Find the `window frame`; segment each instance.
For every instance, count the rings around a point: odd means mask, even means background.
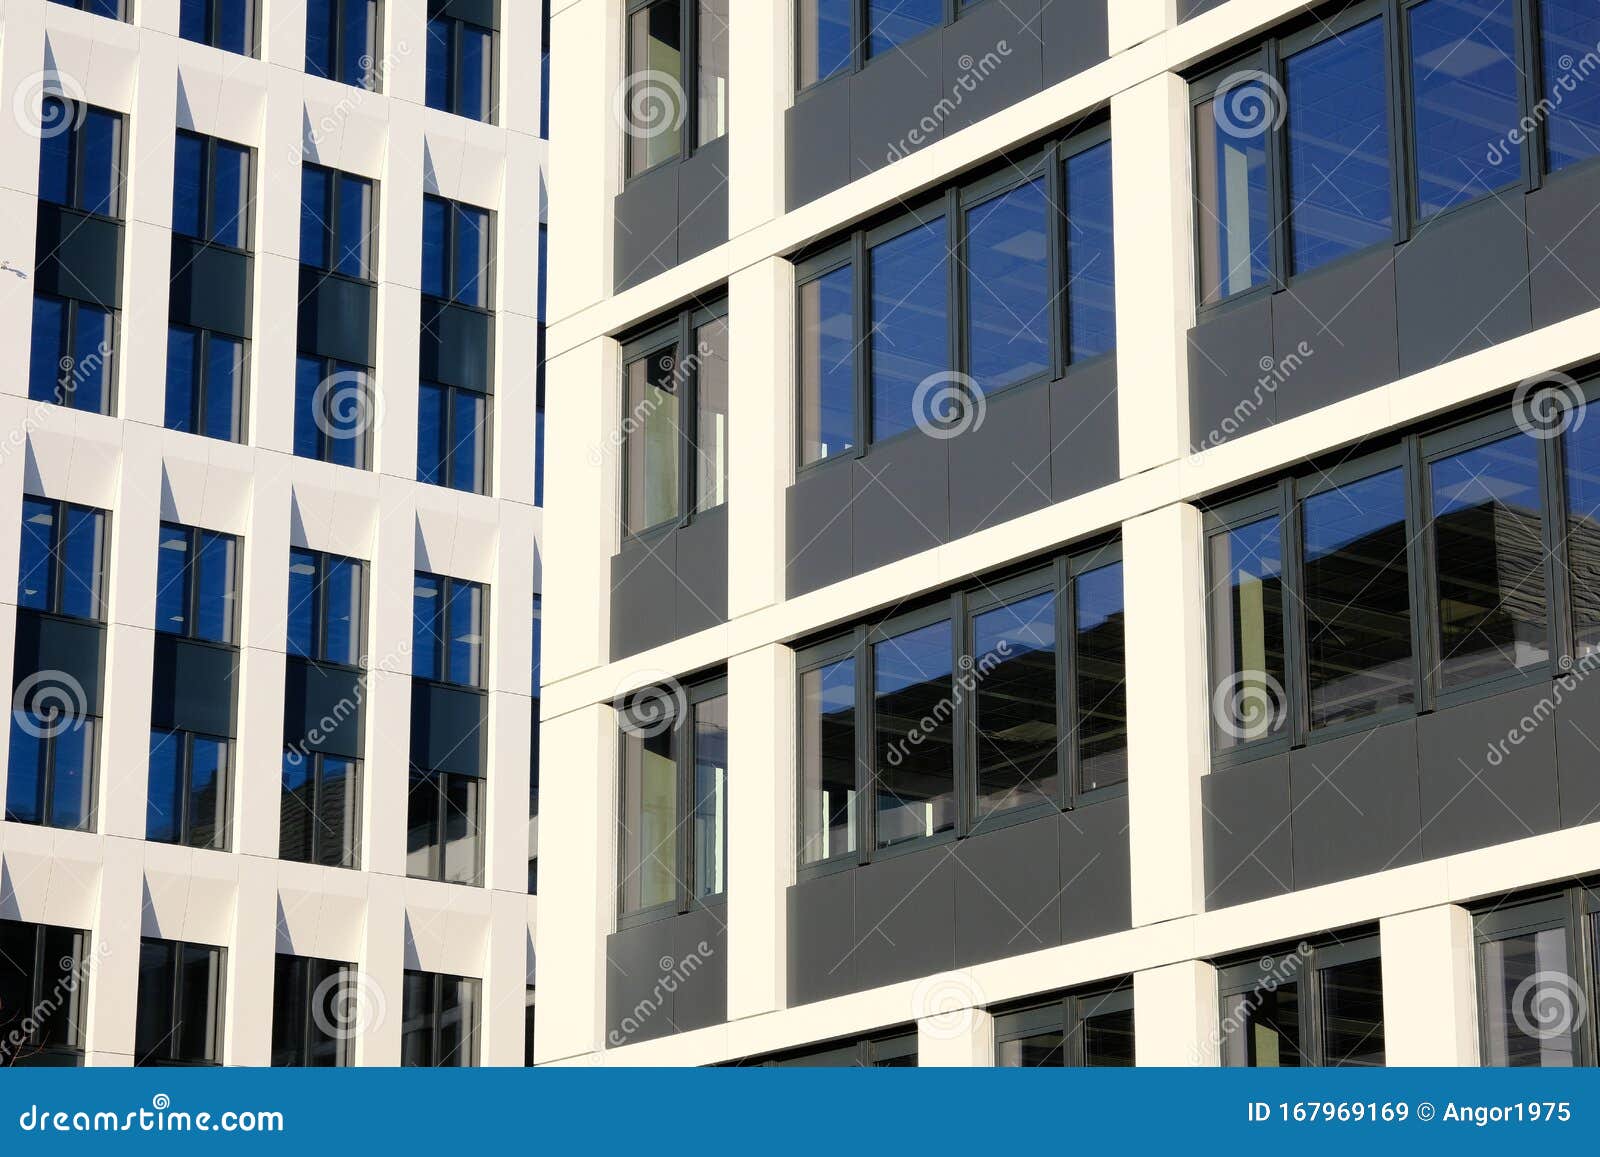
[[[422,675],[416,673],[414,665],[411,674],[412,678],[439,685],[487,693],[489,665],[490,627],[490,584],[428,571],[414,571],[414,579],[419,576],[437,580],[440,584],[442,634],[439,640],[439,664],[435,669],[438,674]],[[451,633],[450,610],[454,588],[462,585],[477,587],[481,593],[481,640],[479,644],[478,669],[475,683],[459,683],[448,679],[449,661],[447,652]],[[413,631],[415,628],[415,608],[413,614]],[[413,590],[413,605],[417,597]],[[413,665],[417,659],[413,653]]]
[[[1217,964],[1217,1003],[1219,1019],[1218,1045],[1226,1052],[1227,1035],[1220,1027],[1229,1021],[1228,999],[1266,988],[1262,978],[1274,975],[1285,961],[1302,954],[1305,960],[1296,968],[1291,982],[1299,986],[1298,1003],[1299,1055],[1305,1063],[1296,1067],[1327,1067],[1325,1015],[1323,997],[1323,973],[1329,969],[1369,960],[1383,961],[1381,937],[1376,927],[1365,926],[1302,941],[1297,946],[1280,946],[1242,957],[1234,957]],[[1290,981],[1280,980],[1267,991],[1274,991]],[[1385,1068],[1388,1063],[1386,1039]]]
[[[97,220],[125,222],[127,213],[127,187],[130,165],[128,152],[130,118],[127,114],[79,99],[73,99],[60,92],[51,92],[44,95],[45,102],[54,101],[63,106],[63,114],[71,126],[67,130],[71,172],[67,201],[58,202],[39,196],[38,200]],[[109,213],[87,208],[80,204],[88,151],[83,144],[83,127],[89,117],[96,114],[109,118],[117,124],[114,193],[115,212]]]
[[[376,288],[381,277],[379,236],[381,225],[380,180],[302,159],[300,166],[302,171],[301,213],[304,214],[304,170],[313,169],[330,175],[328,203],[320,208],[326,212],[317,214],[327,241],[331,266],[306,261],[303,246],[303,236],[298,244],[297,260],[302,267],[314,270],[324,277],[332,277]],[[367,231],[366,246],[370,276],[362,277],[342,272],[337,268],[340,259],[339,244],[343,200],[340,194],[340,187],[346,179],[367,185],[371,195],[370,227]]]
[[[801,83],[798,65],[794,84],[795,102],[834,80],[861,72],[875,58],[868,54],[870,31],[867,27],[867,0],[849,0],[851,20],[851,50],[849,62],[835,71],[807,84]],[[943,10],[940,24],[899,44],[889,51],[894,52],[949,27],[986,0],[943,0]],[[791,22],[791,44],[797,61],[803,33],[801,4],[795,2]]]
[[[16,604],[19,611],[63,619],[72,622],[105,624],[106,618],[111,561],[109,552],[112,512],[84,504],[23,491],[23,511],[28,501],[47,504],[51,507],[52,519],[49,553],[51,564],[48,608],[23,607],[19,597]],[[98,613],[91,617],[77,616],[62,610],[64,582],[69,573],[64,541],[67,525],[67,515],[71,510],[99,516],[100,557],[102,561],[94,599]],[[19,572],[19,584],[23,578]]]
[[[76,10],[121,22],[128,22],[131,8],[131,0],[114,0],[119,13],[113,16],[93,11],[89,6],[89,0],[51,0],[51,2]]]
[[[308,786],[313,803],[312,814],[317,821],[310,828],[310,849],[307,857],[285,854],[280,840],[278,860],[355,871],[361,870],[363,858],[361,837],[363,808],[364,760],[359,757],[351,757],[310,750],[292,744],[285,747],[284,758],[298,757],[307,767]],[[349,791],[354,805],[345,812],[344,832],[324,831],[322,804],[324,787],[325,762],[329,757],[351,763]],[[337,839],[341,851],[337,862],[329,862],[324,844]],[[280,833],[282,824],[281,810],[284,797],[289,795],[280,770]]]
[[[342,1001],[347,993],[358,1002],[362,999],[359,971],[353,963],[278,951],[274,955],[274,969],[272,1038],[276,1044],[279,1011],[283,1006],[279,970],[284,960],[301,962],[291,967],[301,974],[290,978],[299,989],[300,1023],[293,1027],[293,1052],[297,1059],[284,1061],[275,1046],[270,1055],[271,1068],[352,1067],[355,1063],[355,1042],[353,1033],[325,1033],[333,1048],[333,1062],[327,1066],[313,1063],[321,1029],[316,1020],[320,1008],[316,996],[331,977],[337,975],[340,981],[334,992],[327,994],[324,1004]],[[353,1027],[358,1022],[359,1010],[352,1010],[348,1015]]]
[[[0,800],[0,818],[7,822],[54,830],[92,832],[97,830],[99,795],[99,762],[103,748],[104,716],[87,712],[74,717],[74,722],[65,729],[40,728],[44,733],[35,737],[41,755],[42,767],[37,790],[43,802],[38,819],[29,819],[11,811],[11,784],[16,781],[8,778],[6,797]],[[56,812],[57,750],[64,731],[81,731],[85,725],[89,727],[88,747],[83,760],[83,777],[86,781],[87,791],[81,822],[73,826],[60,822]],[[28,708],[14,705],[11,712],[7,736],[7,756],[10,757],[11,728],[17,728],[16,715],[26,713],[37,718],[39,713]]]
[[[449,26],[448,64],[444,82],[446,89],[446,107],[441,109],[427,103],[425,90],[423,105],[435,111],[490,125],[500,125],[502,99],[500,62],[501,36],[499,28],[482,25],[442,11],[432,12],[434,5],[431,1],[425,14],[424,36],[430,35],[429,26],[441,21]],[[471,117],[462,112],[464,86],[462,60],[463,48],[462,28],[490,35],[490,48],[484,62],[489,74],[489,106],[483,118]],[[423,69],[426,74],[426,58]]]
[[[677,79],[684,102],[683,117],[678,127],[680,146],[677,156],[669,156],[642,169],[633,170],[629,143],[631,136],[627,124],[623,125],[623,149],[624,188],[633,182],[666,166],[687,161],[697,152],[731,136],[731,122],[727,133],[698,145],[700,123],[698,88],[701,62],[699,38],[700,0],[628,0],[623,15],[623,48],[624,62],[622,82],[625,95],[632,89],[634,75],[630,70],[633,57],[632,22],[636,13],[665,2],[679,2],[680,72]]]
[[[330,0],[329,52],[331,67],[328,74],[312,70],[308,35],[307,40],[307,54],[303,69],[306,75],[353,87],[363,91],[378,94],[383,92],[384,70],[381,66],[384,46],[384,28],[385,5],[381,0],[374,1],[372,38],[376,51],[369,73],[373,82],[370,86],[340,75],[345,58],[345,41],[348,31],[347,7],[352,3],[365,5],[368,0]],[[310,14],[308,6],[307,17],[309,22]]]
[[[180,236],[201,246],[249,256],[253,255],[256,232],[254,217],[257,202],[258,150],[246,144],[179,128],[176,132],[177,137],[199,141],[202,146],[199,180],[201,231],[198,236],[173,230],[175,236]],[[216,240],[212,235],[216,225],[214,218],[216,156],[219,145],[242,150],[248,158],[246,212],[242,215],[244,244],[239,246]]]
[[[174,1018],[181,1018],[185,991],[183,959],[186,948],[200,949],[213,954],[216,987],[207,997],[209,1018],[212,1022],[209,1048],[214,1056],[204,1059],[179,1058],[175,1054],[179,1033],[171,1029],[163,1039],[164,1052],[139,1053],[135,1042],[135,1067],[183,1067],[206,1068],[222,1066],[226,1027],[227,962],[229,951],[227,947],[141,936],[141,973],[143,948],[147,945],[157,944],[171,946],[174,962],[168,995]]]
[[[994,1018],[994,1065],[998,1068],[1003,1045],[1053,1031],[1060,1031],[1063,1038],[1061,1068],[1088,1068],[1085,1030],[1091,1021],[1099,1017],[1124,1012],[1135,1013],[1133,984],[1129,978],[1115,983],[1070,992],[1044,1003],[1030,1001],[1018,1006],[991,1010]]]
[[[315,362],[319,365],[318,387],[305,402],[314,403],[323,386],[338,378],[358,371],[363,377],[365,411],[359,438],[340,438],[329,432],[332,422],[327,413],[342,391],[332,391],[323,397],[324,413],[312,415],[317,434],[317,454],[313,456],[294,453],[295,457],[370,473],[374,470],[374,432],[377,411],[376,368],[297,349],[295,408],[300,406],[298,367],[302,361]],[[330,447],[342,441],[356,442],[356,464],[336,463],[330,455]]]
[[[1595,882],[1587,879],[1570,886],[1537,890],[1520,896],[1503,896],[1472,909],[1473,925],[1475,1000],[1481,1066],[1490,1067],[1492,1026],[1485,1001],[1489,991],[1485,952],[1489,944],[1524,934],[1559,929],[1566,934],[1567,974],[1593,1007],[1600,975],[1600,896],[1595,893]],[[1600,1062],[1600,1033],[1589,1016],[1579,1016],[1571,1027],[1574,1065],[1591,1068]]]
[[[402,1064],[403,1064],[406,1011],[404,1007],[405,979],[412,976],[428,978],[430,989],[428,1007],[418,1014],[425,1022],[425,1028],[429,1035],[429,1052],[433,1060],[429,1067],[478,1067],[481,1056],[481,1037],[483,1030],[483,979],[479,978],[407,968],[403,970],[401,1010]],[[441,1064],[445,1008],[443,987],[445,983],[468,983],[474,986],[473,1011],[475,1015],[470,1026],[463,1021],[462,1035],[470,1042],[467,1058],[457,1063]]]
[[[61,303],[64,311],[63,344],[57,345],[56,360],[57,371],[51,397],[37,398],[33,396],[31,366],[29,376],[29,399],[34,401],[57,405],[68,409],[111,416],[116,414],[119,398],[118,381],[120,365],[118,357],[122,311],[90,300],[57,295],[35,289],[32,302],[41,298]],[[76,378],[79,325],[79,315],[82,308],[89,308],[105,315],[109,339],[103,374],[105,384],[100,408],[92,410],[75,404],[79,385],[63,386],[64,363],[72,362],[71,378]],[[38,339],[38,330],[30,332],[30,358]]]
[[[222,9],[227,0],[201,0],[206,6],[205,22],[206,26],[204,39],[192,42],[253,59],[259,59],[261,48],[261,6],[259,0],[242,0],[249,25],[246,49],[242,52],[235,52],[216,43],[222,19]]]
[[[182,567],[184,588],[182,593],[185,606],[185,621],[183,631],[171,631],[156,624],[156,632],[183,638],[195,643],[238,651],[241,645],[239,632],[242,597],[242,564],[243,538],[226,531],[161,520],[158,526],[158,552],[160,548],[160,530],[167,529],[185,532],[187,543]],[[201,586],[196,573],[204,539],[207,535],[231,540],[234,546],[229,591],[231,603],[227,608],[227,640],[217,640],[204,637],[198,633],[201,616]]]
[[[196,335],[198,359],[187,419],[193,428],[187,432],[196,437],[211,438],[240,445],[248,444],[250,435],[249,422],[251,391],[250,371],[252,342],[246,337],[169,320],[168,324],[169,342],[172,330],[180,330]],[[210,343],[214,337],[240,345],[240,370],[237,396],[234,403],[237,437],[224,439],[204,432],[210,402],[208,386],[211,364],[209,353]],[[166,368],[169,382],[172,369],[170,358]],[[164,428],[176,429],[168,424],[164,410]]]
[[[366,670],[367,616],[370,603],[371,568],[370,561],[291,543],[289,561],[293,567],[297,555],[307,555],[314,568],[312,599],[312,654],[300,655],[286,649],[287,657],[321,666],[359,672]],[[344,563],[358,568],[360,579],[360,612],[353,624],[356,635],[355,648],[359,661],[355,664],[328,657],[327,644],[328,629],[327,608],[324,593],[330,563]]]
[[[497,266],[499,214],[492,209],[426,192],[423,197],[424,206],[431,202],[446,207],[446,221],[442,260],[446,292],[442,297],[423,290],[421,295],[425,300],[441,302],[487,315],[495,313],[495,274]],[[483,214],[489,241],[487,263],[479,272],[478,279],[484,287],[485,304],[480,306],[461,299],[456,294],[456,260],[459,251],[460,219],[458,213],[462,210]]]
[[[80,1009],[86,1007],[91,959],[95,956],[93,931],[67,926],[0,917],[0,925],[11,925],[31,930],[34,940],[31,965],[26,971],[31,993],[28,1010],[40,1009],[53,1001],[46,991],[47,982],[57,970],[72,979],[71,994],[78,1000]],[[86,1059],[85,1017],[75,1018],[65,1014],[66,1008],[58,1007],[51,1017],[62,1015],[62,1022],[72,1039],[71,1043],[53,1045],[45,1042],[45,1018],[24,1014],[20,1024],[15,1026],[9,1021],[0,1022],[0,1068],[27,1067],[29,1059],[36,1056],[71,1057],[80,1068]],[[74,952],[69,969],[60,966],[65,957],[50,961],[50,933],[61,933],[74,937]],[[19,1042],[17,1036],[27,1038]]]
[[[427,875],[413,875],[407,862],[406,878],[432,881],[448,885],[481,888],[485,886],[488,805],[487,807],[488,778],[454,771],[421,767],[408,761],[406,836],[413,830],[409,820],[410,803],[421,781],[426,781],[436,798],[437,806],[430,820],[432,833],[429,844],[429,862]],[[474,862],[470,879],[449,879],[446,869],[446,851],[448,847],[449,799],[448,787],[456,780],[469,781],[479,785],[474,795],[474,813],[471,817]],[[411,854],[408,841],[406,856],[408,862]]]
[[[177,837],[169,841],[149,835],[147,810],[146,842],[196,850],[228,853],[232,851],[233,826],[231,814],[239,744],[234,737],[214,735],[178,727],[160,727],[151,725],[151,733],[163,733],[179,745],[176,773],[178,792],[182,800],[181,814],[173,819]],[[196,793],[194,785],[194,749],[197,739],[220,744],[226,753],[226,764],[216,784],[216,814],[212,845],[195,843],[193,808]],[[147,766],[147,785],[151,770]]]
[[[446,448],[439,461],[439,481],[431,481],[421,477],[422,438],[417,440],[419,458],[416,471],[418,483],[460,493],[490,495],[493,482],[493,458],[494,394],[421,378],[418,385],[419,396],[423,388],[439,391],[443,397],[442,414],[443,440]],[[482,469],[481,488],[470,489],[453,486],[457,456],[465,441],[457,436],[457,399],[463,396],[482,400],[483,416],[477,440]],[[420,432],[421,406],[418,410]]]

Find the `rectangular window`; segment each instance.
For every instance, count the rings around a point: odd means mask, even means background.
[[[243,339],[174,324],[169,325],[165,417],[165,428],[228,441],[243,442],[249,346]]]
[[[1207,540],[1209,574],[1208,639],[1213,688],[1213,750],[1220,751],[1281,735],[1288,722],[1283,565],[1283,518],[1278,512],[1212,533]]]
[[[494,271],[494,235],[492,215],[487,210],[433,196],[425,196],[423,210],[423,248],[422,291],[427,296],[481,309],[489,308]]]
[[[1541,97],[1549,111],[1544,127],[1546,169],[1552,173],[1600,154],[1600,94],[1588,81],[1594,70],[1593,55],[1600,44],[1600,12],[1587,0],[1538,0],[1538,22],[1543,83]]]
[[[32,401],[48,402],[91,413],[111,413],[117,314],[88,302],[36,293],[33,300],[33,328],[29,375],[29,396]]]
[[[24,494],[23,501],[18,593],[18,607],[81,619],[103,621],[107,515],[102,511]]]
[[[282,772],[279,857],[285,860],[351,869],[359,868],[361,760],[292,748],[285,751]]]
[[[152,727],[150,739],[146,840],[225,852],[229,846],[232,739]]]
[[[1600,587],[1592,576],[1600,577],[1600,422],[1573,422],[1562,436],[1563,482],[1566,502],[1564,534],[1567,566],[1573,578],[1570,596],[1574,659],[1586,659],[1600,651]]]
[[[854,266],[846,264],[800,284],[798,308],[801,447],[802,466],[851,450],[857,441],[854,312]]]
[[[236,644],[239,539],[231,535],[163,522],[160,527],[157,559],[156,630],[227,645]]]
[[[1382,973],[1378,937],[1373,935],[1313,945],[1307,944],[1218,969],[1223,1065],[1229,1067],[1382,1067],[1385,1063]]]
[[[944,19],[943,0],[866,0],[867,56],[872,57],[884,54],[942,24]]]
[[[378,0],[308,0],[305,71],[310,74],[372,91],[380,91],[383,71],[379,65],[381,34]]]
[[[939,375],[947,374],[950,363],[948,348],[949,305],[947,263],[950,255],[945,219],[936,217],[868,250],[870,288],[868,343],[872,437],[875,442],[915,428],[919,417],[925,422],[955,419],[955,415],[916,411],[929,382],[938,383]]]
[[[330,359],[300,353],[296,361],[294,455],[366,471],[372,467],[372,435],[377,421],[372,369]]]
[[[128,0],[52,0],[52,2],[93,14],[126,21]]]
[[[996,1067],[1132,1067],[1135,1063],[1133,991],[1130,985],[1105,992],[1071,996],[1040,1006],[995,1015]]]
[[[696,29],[697,44],[696,79],[698,102],[696,113],[696,140],[701,147],[726,135],[728,131],[730,64],[729,0],[697,0]]]
[[[487,591],[481,584],[418,572],[414,578],[413,677],[471,687],[483,687],[485,675],[485,643],[487,627]]]
[[[179,35],[184,39],[243,55],[252,56],[256,55],[255,0],[179,0]]]
[[[1075,364],[1105,355],[1116,348],[1116,308],[1111,144],[1107,140],[1070,155],[1065,162],[1067,349],[1067,363]]]
[[[799,0],[798,84],[803,89],[851,68],[854,54],[853,8],[858,0]]]
[[[550,0],[541,0],[541,64],[540,139],[550,140],[550,87],[551,65],[551,23]]]
[[[224,1008],[226,949],[151,938],[141,940],[136,1018],[135,1064],[139,1066],[212,1066],[221,1064]]]
[[[1057,698],[1058,647],[1055,592],[1050,589],[973,615],[971,627],[975,669],[985,673],[974,694],[975,770],[977,781],[977,819],[1014,808],[1041,804],[1058,798],[1060,725]]]
[[[81,688],[71,676],[56,672],[42,672],[20,677],[13,707],[9,746],[9,765],[4,816],[7,821],[82,831],[92,830],[95,822],[95,782],[101,719],[88,713]]]
[[[427,23],[426,83],[425,97],[428,107],[487,123],[494,123],[497,113],[496,30],[441,14],[430,16]]]
[[[302,202],[300,244],[300,260],[302,264],[363,281],[376,281],[376,237],[377,221],[376,190],[373,181],[305,162],[302,166]]]
[[[491,399],[486,395],[465,389],[424,382],[419,385],[417,481],[472,493],[487,493],[488,469],[487,456],[490,429]]]
[[[1271,275],[1271,224],[1267,134],[1235,124],[1233,109],[1270,109],[1272,97],[1264,78],[1251,77],[1200,103],[1195,109],[1196,173],[1196,228],[1199,240],[1199,270],[1201,305],[1209,305],[1267,283]]]
[[[96,215],[113,218],[122,218],[125,169],[125,121],[122,114],[53,96],[45,96],[38,116],[41,125],[39,195],[40,200]]]
[[[0,1068],[82,1066],[88,985],[90,933],[75,929],[0,919]]]
[[[478,1064],[478,1037],[482,1012],[480,980],[418,971],[407,969],[403,978],[401,1041],[401,1065],[407,1067],[472,1067]]]
[[[628,66],[625,129],[629,177],[634,176],[726,136],[729,128],[729,0],[655,0],[634,10],[628,18]]]
[[[955,830],[956,796],[954,777],[953,673],[955,660],[951,623],[946,620],[883,639],[872,646],[876,783],[877,847],[882,848]]]
[[[360,1007],[360,1001],[374,999],[372,992],[364,992],[354,965],[281,953],[275,958],[271,1063],[273,1067],[342,1067],[354,1065],[355,1037],[371,1010]]]
[[[728,793],[727,742],[728,726],[725,684],[720,680],[688,688],[655,688],[635,694],[619,706],[621,754],[618,844],[620,849],[618,911],[625,917],[647,912],[686,911],[692,906],[726,894]]]
[[[727,503],[729,471],[729,332],[726,317],[712,319],[695,329],[697,360],[695,376],[696,421],[694,442],[696,455],[696,510],[703,513]]]
[[[1074,581],[1074,648],[1076,716],[1075,720],[1080,792],[1087,793],[1127,783],[1128,765],[1123,567],[1119,561],[1078,575]]]
[[[176,135],[173,205],[173,232],[187,237],[239,250],[251,249],[251,217],[253,205],[252,152],[251,148],[181,130]]]
[[[804,672],[799,676],[800,732],[798,739],[800,800],[800,861],[802,866],[855,857],[858,848],[857,771],[857,683],[855,658],[849,657]]]
[[[964,226],[966,251],[963,263],[966,299],[965,335],[969,374],[985,393],[1037,377],[1051,370],[1051,275],[1049,257],[1049,192],[1042,176],[966,209]]]
[[[407,873],[408,877],[474,886],[482,884],[482,849],[485,808],[485,781],[468,775],[412,768],[410,772],[407,825]]]
[[[366,563],[302,548],[291,548],[289,566],[288,655],[354,668],[363,662],[364,612],[366,584]]]
[[[1597,935],[1595,896],[1589,886],[1578,884],[1564,890],[1510,903],[1504,896],[1487,903],[1475,916],[1478,1009],[1482,1064],[1495,1067],[1570,1067],[1595,1065],[1596,1037],[1586,1012],[1594,1007],[1596,966],[1600,963],[1600,939]]]

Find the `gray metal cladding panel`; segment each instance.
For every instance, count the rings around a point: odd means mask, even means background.
[[[876,446],[855,464],[855,498],[853,506],[853,552],[855,572],[859,574],[949,541],[949,442],[914,429]]]
[[[1298,279],[1273,299],[1273,314],[1275,365],[1256,380],[1275,392],[1277,421],[1283,421],[1396,380],[1399,374],[1393,247],[1385,245]]]
[[[790,598],[853,576],[854,570],[853,546],[854,464],[850,457],[823,464],[799,477],[787,491],[786,590]]]
[[[1039,92],[1042,86],[1043,50],[1039,20],[1040,0],[990,0],[964,11],[954,24],[943,29],[942,60],[943,89],[941,95],[944,101],[933,115],[942,119],[944,132],[955,132]]]
[[[680,214],[678,196],[678,161],[668,161],[630,180],[614,202],[615,217],[614,274],[617,291],[636,285],[672,268],[678,263],[678,226]]]
[[[678,577],[676,572],[677,540],[675,533],[669,532],[644,542],[629,541],[612,560],[611,607],[611,655],[614,660],[664,643],[676,637]]]
[[[1410,719],[1361,733],[1317,743],[1290,755],[1294,881],[1297,890],[1419,862],[1422,850],[1416,722]]]
[[[674,993],[667,990],[663,964],[677,959],[677,941],[672,916],[611,934],[607,939],[606,1001],[607,1013],[606,1042],[612,1048],[674,1034]]]
[[[1593,210],[1600,199],[1600,167],[1588,164],[1548,178],[1543,186],[1525,197],[1529,234],[1530,283],[1533,326],[1543,326],[1600,307],[1600,215]]]
[[[1060,901],[1062,940],[1067,943],[1131,928],[1131,880],[1128,805],[1125,795],[1066,812],[1060,817],[1061,889]]]
[[[672,968],[666,971],[674,978],[673,1009],[674,1031],[684,1031],[724,1023],[727,1018],[727,996],[726,905],[718,905],[678,915],[669,920],[673,931]]]
[[[1059,502],[1116,481],[1120,476],[1119,423],[1116,358],[1113,354],[1071,369],[1050,387],[1051,493],[1054,500]]]
[[[1552,686],[1550,698],[1553,704],[1562,828],[1569,828],[1600,821],[1600,680],[1570,676],[1556,681]]]
[[[412,766],[422,769],[482,777],[487,774],[487,696],[475,690],[413,679],[410,759]]]
[[[678,194],[679,220],[676,261],[681,263],[723,244],[728,240],[728,196],[729,178],[728,137],[724,136],[699,148],[678,166]]]
[[[856,908],[854,955],[856,966],[855,987],[863,989],[947,970],[955,965],[955,878],[958,872],[953,848],[946,845],[888,857],[855,870]]]
[[[124,230],[122,223],[40,201],[38,206],[35,287],[39,292],[88,301],[113,309],[121,307],[120,277]]]
[[[1220,6],[1225,0],[1178,0],[1180,22]]]
[[[1293,886],[1289,760],[1286,755],[1267,757],[1250,763],[1214,770],[1202,778],[1206,877],[1206,909],[1215,909],[1292,891]]]
[[[367,367],[375,366],[375,290],[372,285],[331,274],[308,266],[301,266],[298,350]]]
[[[19,608],[16,618],[13,679],[15,691],[28,684],[31,689],[15,706],[34,705],[42,709],[70,709],[73,704],[92,716],[103,714],[102,693],[106,628],[99,623],[77,622]]]
[[[1275,355],[1271,296],[1262,294],[1214,313],[1188,332],[1188,354],[1192,449],[1201,450],[1270,426],[1276,419],[1276,395],[1260,389],[1260,380],[1275,363]]]
[[[795,884],[786,890],[788,1003],[796,1006],[856,990],[855,927],[855,870],[844,870]]]
[[[172,240],[172,266],[169,316],[174,322],[244,338],[250,337],[253,288],[253,259],[247,254],[207,245],[175,235]]]
[[[935,110],[946,94],[942,92],[941,33],[937,30],[924,34],[870,61],[852,80],[850,128],[851,152],[851,180],[858,179],[943,138],[942,126],[937,124]]]
[[[677,538],[675,575],[676,597],[674,637],[681,637],[727,621],[729,552],[727,507],[725,505],[698,515],[690,522],[674,532]]]
[[[1428,859],[1520,839],[1556,830],[1559,825],[1555,728],[1546,723],[1530,726],[1522,722],[1541,710],[1537,705],[1548,698],[1549,687],[1540,685],[1470,702],[1418,718],[1417,722],[1421,768],[1421,811],[1423,852]],[[1514,733],[1523,736],[1519,746],[1508,741]]]
[[[458,18],[483,26],[497,29],[499,25],[500,0],[429,0],[428,11],[430,16],[440,15]]]
[[[955,883],[955,965],[959,967],[1037,950],[1060,944],[1058,814],[1047,814],[1039,818],[968,837],[957,844]]]
[[[482,394],[493,394],[493,319],[490,313],[424,297],[421,306],[421,323],[419,351],[419,375],[424,380],[466,389]]]
[[[950,488],[950,535],[954,538],[993,526],[1051,504],[1050,385],[1045,381],[1002,391],[988,398],[981,422],[949,441],[950,474],[955,483]]]
[[[239,655],[237,649],[158,633],[155,639],[152,685],[152,726],[188,730],[219,737],[235,737],[237,716],[235,688]]]
[[[852,178],[849,125],[851,112],[852,77],[842,74],[797,98],[786,112],[786,204],[789,211],[848,184]]]
[[[1423,223],[1413,238],[1399,250],[1396,262],[1400,365],[1403,375],[1418,372],[1528,332],[1531,327],[1531,300],[1528,285],[1528,247],[1521,194],[1506,194],[1455,210]]]
[[[1041,31],[1043,39],[1043,83],[1050,86],[1107,59],[1109,55],[1108,32],[1108,3],[1116,3],[1120,0],[1041,0],[1041,18],[1033,27]]]
[[[324,753],[353,758],[361,758],[364,691],[360,672],[347,668],[324,665],[291,656],[286,661],[284,736],[285,743]]]

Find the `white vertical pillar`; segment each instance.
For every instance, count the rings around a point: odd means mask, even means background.
[[[390,125],[379,192],[380,261],[378,271],[376,346],[375,470],[387,476],[415,480],[417,463],[417,401],[420,357],[419,353],[424,109],[399,101],[389,102]],[[400,6],[387,5],[386,14]],[[424,55],[417,50],[409,60]]]
[[[362,1030],[356,1039],[356,1064],[363,1067],[393,1067],[399,1065],[403,1004],[403,980],[406,946],[406,916],[402,880],[386,875],[372,874],[368,876],[365,915],[359,969],[365,981],[360,990],[360,999],[373,1001],[372,1010],[358,1013]]]
[[[1217,1066],[1220,1062],[1219,1001],[1216,968],[1204,961],[1183,961],[1134,974],[1134,996],[1136,1063],[1142,1067],[1178,1067]]]
[[[918,1067],[993,1067],[995,1045],[993,1016],[983,1009],[970,1008],[943,1013],[920,1019],[918,1025]]]
[[[524,1016],[528,969],[526,898],[497,890],[490,895],[490,916],[483,982],[483,1001],[484,1013],[480,1061],[483,1066],[520,1067],[525,1063]]]
[[[133,840],[109,838],[104,841],[99,894],[91,940],[90,989],[86,1043],[90,1064],[124,1066],[132,1063],[135,1041],[135,1026],[143,904],[143,857],[140,845]]]
[[[267,1067],[271,1063],[272,1017],[263,1010],[264,996],[273,992],[276,951],[277,897],[275,865],[262,859],[247,858],[241,863],[234,895],[233,933],[228,946],[224,992],[224,1064],[231,1066]]]
[[[784,213],[785,206],[785,113],[792,100],[790,6],[782,3],[754,4],[736,2],[730,5],[730,121],[729,234],[733,238]]]
[[[233,850],[244,855],[274,857],[278,855],[288,606],[287,570],[289,553],[290,489],[287,475],[258,470],[251,489],[249,522],[243,543],[241,570],[241,649],[238,679],[238,736],[235,748],[232,814]]]
[[[1480,1063],[1480,1044],[1477,1026],[1475,951],[1471,914],[1457,905],[1443,905],[1384,918],[1380,922],[1386,1063],[1392,1066],[1474,1066]]]

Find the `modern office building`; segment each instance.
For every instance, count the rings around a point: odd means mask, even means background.
[[[539,1062],[623,1064],[1594,1064],[1600,801],[1599,419],[1585,413],[1600,348],[1600,4],[1569,0],[558,0],[555,6],[549,486],[543,809]]]
[[[525,1064],[531,1039],[535,932],[545,144],[541,5],[490,0],[6,0],[0,8],[0,329],[11,357],[0,395],[0,655],[15,693],[0,792],[0,1064]]]

